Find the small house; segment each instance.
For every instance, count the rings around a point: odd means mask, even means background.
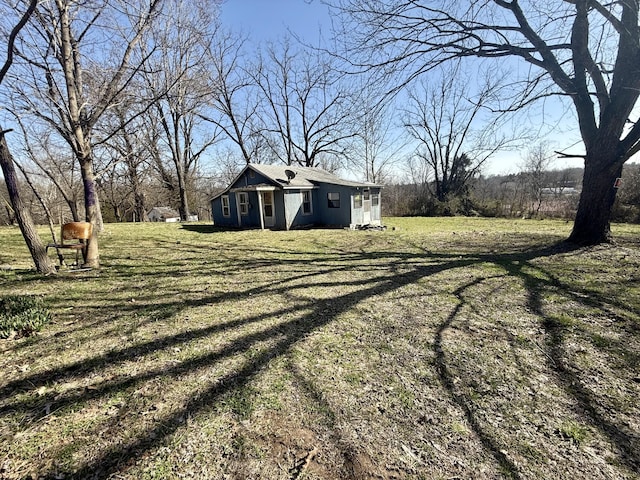
[[[288,230],[295,227],[316,226],[354,227],[364,225],[381,225],[381,185],[358,182],[342,179],[322,169],[307,167],[256,164],[248,164],[226,189],[211,200],[212,216],[215,225],[229,227],[281,229]]]
[[[178,212],[173,209],[169,207],[153,207],[148,213],[148,217],[149,221],[154,222],[180,222],[180,216]]]

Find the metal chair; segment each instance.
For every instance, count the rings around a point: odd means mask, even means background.
[[[46,252],[50,248],[55,248],[61,265],[64,265],[64,259],[60,250],[68,249],[76,251],[75,266],[79,266],[78,260],[79,252],[82,252],[84,262],[86,262],[88,242],[92,235],[92,224],[89,222],[72,222],[61,225],[61,238],[60,243],[49,243],[46,247]]]

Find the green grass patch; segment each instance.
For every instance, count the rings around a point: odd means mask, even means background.
[[[588,439],[589,435],[589,431],[588,427],[577,422],[573,421],[565,421],[559,426],[558,431],[559,435],[577,445],[581,445]]]
[[[4,296],[39,302],[54,319],[29,338],[15,335],[0,342],[0,478],[267,478],[271,479],[464,478],[637,478],[640,436],[639,316],[640,226],[613,225],[616,244],[574,250],[560,244],[572,227],[564,222],[463,218],[389,218],[386,231],[311,230],[297,231],[225,231],[202,224],[108,224],[99,236],[101,269],[42,277],[34,273],[18,229],[0,227],[0,286]]]
[[[22,336],[28,336],[38,331],[52,320],[52,316],[44,301],[41,297],[25,295],[13,295],[11,296],[0,297],[0,338],[7,338],[13,335]]]

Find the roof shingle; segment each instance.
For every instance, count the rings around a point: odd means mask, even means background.
[[[313,186],[317,183],[328,183],[347,186],[360,187],[378,186],[371,183],[357,182],[343,179],[327,171],[318,168],[308,167],[278,165],[256,164],[249,164],[248,167],[253,169],[274,182],[284,188],[307,187]],[[292,171],[296,175],[289,181],[287,178],[286,170]]]

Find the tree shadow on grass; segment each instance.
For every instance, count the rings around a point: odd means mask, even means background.
[[[604,414],[606,407],[601,404],[596,395],[583,381],[577,373],[581,368],[571,363],[568,347],[572,328],[554,316],[545,311],[544,298],[546,294],[560,294],[580,305],[597,310],[613,317],[618,317],[616,310],[628,311],[628,306],[606,292],[599,290],[573,286],[550,271],[532,263],[530,258],[523,258],[517,261],[503,257],[500,262],[511,275],[521,278],[527,293],[527,304],[531,311],[540,319],[541,325],[547,337],[546,344],[546,356],[548,367],[556,376],[567,395],[576,400],[580,412],[590,424],[611,440],[621,453],[619,460],[632,471],[640,472],[640,436],[626,426],[616,424]],[[615,354],[618,358],[621,350],[629,358],[638,358],[638,353],[628,350],[626,345],[617,345]],[[637,325],[631,324],[629,330],[637,330]]]
[[[461,286],[453,292],[458,301],[457,305],[437,330],[434,342],[434,348],[436,356],[435,362],[437,371],[440,381],[452,399],[462,410],[467,420],[485,448],[495,459],[500,466],[503,473],[514,479],[520,479],[518,468],[514,462],[508,458],[503,449],[477,419],[474,412],[470,400],[456,391],[454,380],[455,376],[449,369],[443,344],[443,334],[449,329],[461,310],[465,306],[464,291],[483,282],[487,279],[481,277]]]
[[[162,375],[178,379],[191,370],[218,362],[233,355],[247,351],[254,345],[267,340],[271,341],[270,348],[244,360],[241,366],[219,378],[213,385],[193,397],[181,408],[175,410],[131,442],[104,452],[81,469],[71,473],[78,478],[90,477],[105,478],[117,473],[121,467],[146,452],[162,445],[166,438],[174,433],[183,423],[185,416],[207,411],[226,395],[243,387],[274,359],[287,354],[294,345],[314,331],[328,324],[364,299],[383,294],[448,268],[455,268],[471,265],[474,260],[457,260],[449,264],[444,263],[438,266],[415,267],[411,273],[400,276],[379,273],[365,283],[354,281],[358,289],[338,297],[308,301],[306,305],[285,307],[267,316],[284,316],[297,310],[309,313],[264,330],[242,336],[224,348],[172,367],[142,372],[138,374],[103,382],[89,391],[83,388],[70,391],[55,397],[55,409],[63,409],[116,392],[129,390],[143,382]],[[152,341],[145,345],[119,349],[60,369],[52,369],[5,385],[0,391],[0,397],[10,400],[1,408],[0,413],[23,411],[27,416],[34,406],[31,400],[11,399],[14,393],[98,372],[103,365],[113,362],[122,363],[158,349],[166,349],[195,338],[204,338],[221,330],[237,328],[251,322],[260,322],[263,318],[259,315],[245,319]],[[263,291],[273,294],[290,294],[292,286],[288,281],[277,287],[257,287],[251,292],[239,292],[238,295],[258,294]],[[310,272],[293,277],[297,279],[326,274],[327,268],[345,269],[328,260],[327,267],[316,273]],[[374,257],[360,254],[359,258],[363,261]],[[203,305],[213,300],[209,298],[201,301]],[[47,474],[52,477],[60,472],[52,471]],[[40,401],[50,402],[51,398]]]
[[[210,224],[198,224],[184,223],[180,225],[182,229],[192,232],[204,234],[219,233],[229,231],[240,230],[236,229],[227,228]]]
[[[231,357],[248,351],[262,342],[270,341],[270,348],[258,350],[256,355],[244,357],[237,368],[222,375],[213,383],[187,400],[185,404],[163,416],[128,442],[100,453],[89,460],[78,470],[68,473],[77,478],[107,478],[116,475],[140,456],[159,447],[184,424],[184,417],[210,411],[228,394],[241,391],[275,359],[289,354],[294,346],[313,332],[327,325],[365,299],[385,294],[445,271],[474,266],[485,262],[503,266],[509,274],[522,279],[528,292],[530,306],[542,318],[546,318],[542,308],[542,296],[550,287],[562,289],[568,295],[575,295],[573,290],[556,279],[542,280],[531,275],[523,266],[536,269],[533,259],[564,252],[559,246],[503,255],[451,255],[431,253],[423,255],[403,252],[362,252],[341,257],[347,265],[336,264],[336,256],[321,254],[311,255],[317,268],[291,276],[276,285],[266,285],[224,296],[226,301],[264,294],[286,296],[315,277],[333,274],[349,269],[354,262],[378,264],[388,258],[385,269],[375,272],[366,280],[337,283],[329,281],[319,282],[325,286],[341,287],[344,292],[333,298],[315,299],[255,315],[152,340],[143,344],[120,348],[62,368],[52,369],[11,382],[0,389],[0,401],[5,400],[0,413],[19,412],[28,417],[34,409],[33,401],[14,398],[15,393],[98,372],[104,365],[132,361],[140,356],[175,347],[190,341],[233,330],[274,317],[293,318],[257,332],[242,335],[223,347],[172,366],[148,370],[122,378],[105,381],[90,390],[79,388],[39,402],[53,401],[58,409],[69,408],[117,392],[124,392],[145,382],[161,376],[178,380],[184,375],[199,368],[213,365]],[[436,332],[434,344],[437,371],[442,384],[456,404],[461,408],[485,449],[505,471],[511,472],[512,478],[520,478],[517,466],[502,452],[499,444],[475,417],[473,410],[467,399],[456,393],[443,345],[443,334],[458,315],[464,303],[463,292],[487,278],[478,278],[459,287],[453,292],[459,303]],[[589,391],[582,386],[563,362],[563,336],[549,325],[549,354],[554,360],[551,365],[568,392],[577,399],[594,424],[613,440],[625,454],[627,464],[632,468],[638,464],[637,438],[602,418]],[[166,316],[175,316],[182,308],[203,306],[220,301],[222,297],[214,294],[186,304],[177,302],[166,310]],[[280,267],[281,259],[275,260],[257,259],[261,268]],[[321,393],[302,385],[315,400],[322,403]],[[306,259],[288,260],[290,266],[305,265],[310,261]],[[41,473],[51,479],[61,472],[52,470]],[[597,303],[605,299],[591,299]]]
[[[527,296],[527,306],[540,320],[547,337],[547,347],[544,352],[548,362],[548,368],[555,373],[566,394],[577,402],[579,409],[586,417],[587,421],[608,438],[621,452],[619,461],[633,471],[640,472],[640,439],[637,433],[606,418],[596,394],[589,389],[576,374],[578,367],[570,364],[565,347],[567,340],[567,328],[545,312],[544,298],[547,293],[561,294],[579,304],[612,314],[613,307],[626,310],[628,306],[608,296],[604,292],[581,289],[564,282],[557,276],[532,262],[537,259],[550,255],[580,253],[580,249],[573,245],[563,242],[544,248],[503,255],[481,255],[477,262],[487,262],[503,267],[509,275],[521,280]],[[516,479],[521,478],[518,466],[508,458],[503,449],[477,418],[474,412],[474,402],[459,392],[454,383],[455,376],[450,369],[445,353],[443,335],[450,328],[462,309],[467,303],[464,293],[488,279],[479,277],[456,289],[453,293],[458,302],[446,320],[440,326],[435,334],[434,349],[436,356],[436,366],[440,380],[452,399],[462,410],[487,451],[493,455],[505,474]],[[626,352],[628,357],[637,358],[632,352]]]

